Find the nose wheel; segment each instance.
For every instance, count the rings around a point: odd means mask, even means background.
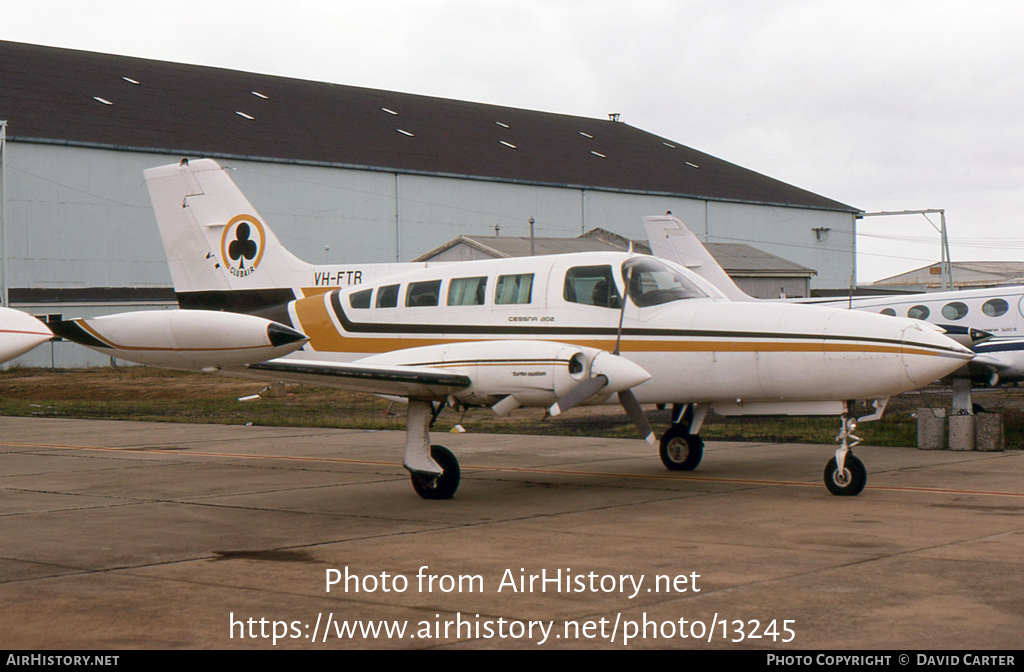
[[[840,443],[835,455],[827,464],[824,471],[824,482],[830,493],[837,496],[855,496],[860,494],[866,486],[867,476],[867,471],[862,461],[850,452],[851,448],[861,443],[862,439],[852,434],[857,425],[856,420],[845,415],[842,419],[842,427],[835,440]]]
[[[662,436],[660,440],[660,457],[665,467],[670,470],[677,471],[691,471],[697,468],[702,460],[704,449],[704,441],[699,435],[689,434],[689,426],[672,425]]]

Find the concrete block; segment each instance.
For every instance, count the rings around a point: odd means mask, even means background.
[[[1000,414],[988,413],[975,414],[975,449],[979,451],[998,452],[1005,450],[1003,419]]]
[[[951,415],[949,418],[949,450],[967,451],[974,450],[975,446],[975,416],[963,414],[964,415]]]
[[[943,450],[946,446],[945,408],[919,408],[917,412],[917,436],[919,449],[926,450]]]

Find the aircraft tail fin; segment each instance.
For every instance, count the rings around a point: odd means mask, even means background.
[[[679,264],[691,270],[710,282],[730,299],[736,301],[749,301],[756,300],[741,290],[718,263],[696,236],[685,225],[682,221],[670,215],[643,217],[653,255]]]
[[[179,295],[191,293],[297,287],[308,282],[313,266],[302,261],[287,251],[218,162],[209,159],[193,160],[184,159],[179,163],[148,169],[144,173],[168,261],[175,290]]]

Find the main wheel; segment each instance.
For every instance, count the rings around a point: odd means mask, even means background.
[[[837,470],[837,460],[833,457],[827,464],[824,471],[824,478],[825,484],[830,493],[837,496],[855,496],[860,494],[866,486],[867,476],[866,468],[860,459],[851,454],[847,454],[842,473]]]
[[[704,442],[699,435],[692,435],[673,425],[662,436],[660,442],[660,456],[663,463],[669,470],[691,471],[697,468],[703,457]]]
[[[451,451],[441,445],[432,445],[430,451],[431,457],[442,469],[442,474],[435,477],[431,475],[415,473],[411,475],[411,481],[414,489],[420,497],[430,500],[451,499],[459,487],[461,475],[459,464],[457,459]]]

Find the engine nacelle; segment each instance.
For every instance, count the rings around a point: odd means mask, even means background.
[[[280,357],[299,349],[309,339],[305,335],[284,325],[256,316],[232,313],[196,310],[167,310],[130,312],[94,318],[67,320],[51,325],[55,334],[101,353],[129,361],[161,367],[192,370],[250,364]]]
[[[503,340],[459,343],[405,349],[363,359],[359,363],[440,368],[468,376],[474,384],[454,396],[461,402],[490,405],[513,394],[518,406],[549,406],[585,380],[595,375],[603,375],[609,382],[595,398],[594,402],[604,401],[610,394],[639,385],[651,376],[641,367],[619,356],[597,349],[550,341]]]

